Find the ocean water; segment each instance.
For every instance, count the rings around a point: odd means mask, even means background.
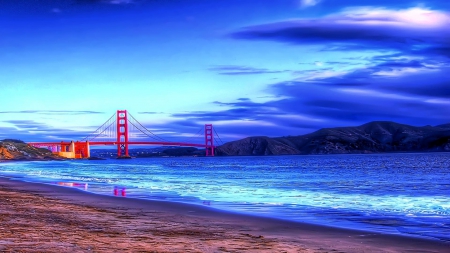
[[[74,187],[99,194],[112,195],[116,193],[120,198],[123,192],[128,198],[139,198],[183,202],[209,206],[218,209],[317,224],[376,232],[422,237],[439,240],[450,241],[450,153],[417,153],[411,154],[339,155],[305,156],[241,157],[197,157],[175,158],[153,158],[122,160],[85,160],[36,162],[0,163],[0,175],[10,176],[18,180],[38,182]]]

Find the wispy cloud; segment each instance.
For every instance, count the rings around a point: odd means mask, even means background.
[[[152,115],[157,114],[166,114],[163,112],[138,112],[138,114],[148,114]]]
[[[16,127],[18,128],[25,129],[48,129],[48,127],[46,124],[37,122],[32,120],[9,120],[5,121],[2,122],[4,122],[12,124]]]
[[[75,3],[80,4],[90,4],[101,3],[117,5],[121,5],[132,4],[145,1],[146,0],[75,0]]]
[[[289,70],[271,70],[263,68],[255,68],[246,66],[228,65],[219,65],[211,67],[210,66],[209,70],[214,71],[222,75],[246,75],[263,74],[267,74],[282,73],[289,72]]]
[[[22,140],[26,142],[41,141],[58,140],[79,140],[88,135],[91,131],[81,130],[77,130],[61,128],[56,128],[44,123],[39,122],[32,120],[10,120],[2,122],[8,123],[12,125],[12,127],[0,127],[0,139],[11,138],[11,137]]]
[[[128,4],[135,3],[135,0],[104,0],[101,2],[112,4],[119,4],[117,5],[124,4]]]
[[[20,111],[0,111],[0,114],[34,114],[53,115],[74,115],[93,114],[102,114],[105,112],[93,111],[77,111],[59,110],[24,110]]]

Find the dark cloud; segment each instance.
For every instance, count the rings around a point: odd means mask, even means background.
[[[18,128],[27,129],[48,129],[47,125],[45,124],[36,122],[32,120],[8,120],[6,121],[2,121],[4,122],[12,124]]]
[[[387,68],[385,67],[392,68],[407,68],[405,67],[414,68],[423,68],[425,67],[422,62],[421,62],[417,60],[412,60],[410,61],[388,61],[378,65],[379,68]]]
[[[247,27],[231,34],[231,38],[254,40],[269,40],[285,42],[295,44],[318,44],[325,45],[322,51],[340,51],[374,49],[385,49],[396,50],[413,54],[429,54],[450,56],[450,47],[448,43],[450,36],[448,28],[450,24],[450,14],[448,13],[417,8],[398,11],[394,11],[378,8],[353,8],[334,15],[318,19],[302,19],[277,22]]]
[[[450,88],[450,61],[450,38],[448,13],[421,9],[416,16],[412,10],[400,11],[390,11],[385,9],[368,8],[347,10],[335,15],[331,15],[324,18],[292,20],[247,27],[230,35],[234,38],[252,40],[268,40],[289,43],[294,45],[313,44],[322,46],[321,51],[353,51],[369,50],[378,52],[379,56],[354,56],[350,52],[346,58],[306,64],[316,68],[298,71],[269,69],[235,65],[216,65],[208,69],[222,75],[248,75],[286,73],[294,73],[297,79],[287,82],[279,82],[267,88],[269,102],[255,102],[248,98],[239,98],[234,101],[216,101],[212,103],[221,107],[216,111],[195,111],[178,113],[171,115],[175,119],[170,122],[152,122],[145,124],[150,130],[162,133],[162,138],[170,138],[172,132],[193,134],[203,127],[205,122],[214,124],[219,134],[234,138],[233,136],[264,135],[274,136],[303,134],[325,127],[358,125],[375,120],[390,120],[413,125],[436,125],[450,122]],[[1,134],[8,133],[29,140],[37,140],[48,138],[80,139],[91,132],[85,131],[76,132],[64,129],[57,129],[42,123],[24,120],[10,120],[14,127],[1,129]],[[0,113],[46,114],[52,115],[99,114],[103,112],[88,111],[29,110],[25,111],[0,111]],[[114,0],[76,0],[80,4],[96,4],[110,9],[113,4],[122,5],[136,3],[136,1]],[[333,75],[320,75],[324,72],[337,72],[334,65],[351,65],[359,68]],[[139,112],[139,114],[158,114],[158,112]],[[363,61],[367,66],[361,67]]]
[[[383,62],[379,64],[365,68],[357,69],[351,72],[341,76],[322,79],[318,85],[322,85],[330,87],[347,87],[352,88],[357,87],[361,87],[386,93],[391,93],[399,95],[416,96],[445,99],[450,99],[450,76],[447,74],[450,70],[450,66],[430,63],[429,66],[426,60],[421,62],[415,61],[396,61],[392,60]]]
[[[427,60],[423,61],[413,60],[396,56],[386,56],[372,61],[376,64],[335,76],[306,81],[295,81],[282,82],[271,85],[266,91],[271,94],[272,101],[264,102],[255,102],[247,98],[239,99],[234,102],[213,102],[226,108],[215,112],[203,111],[180,113],[172,115],[187,121],[227,122],[224,128],[224,134],[230,136],[246,132],[252,135],[267,135],[272,136],[304,134],[324,127],[351,126],[359,125],[376,120],[386,120],[419,126],[426,125],[436,125],[450,122],[450,88],[449,67],[438,61]]]
[[[280,73],[289,72],[289,70],[272,70],[261,68],[256,68],[244,66],[228,65],[220,65],[209,68],[209,70],[214,71],[222,75],[244,75],[263,74],[269,74]]]
[[[298,21],[289,21],[250,27],[232,34],[233,38],[260,40],[262,39],[283,41],[293,43],[308,43],[341,42],[345,44],[328,50],[359,49],[374,47],[391,47],[395,48],[402,47],[409,42],[402,37],[409,37],[410,35],[398,29],[380,29],[381,27],[377,27],[377,29],[371,29],[366,27],[362,27],[358,25],[338,24],[334,22],[326,23],[300,20]],[[354,43],[360,43],[365,42],[371,44],[359,45],[351,45]]]
[[[450,57],[450,47],[448,44],[447,46],[441,45],[442,46],[437,46],[424,49],[423,52],[426,53],[434,55],[444,55],[448,57]]]
[[[318,117],[327,122],[338,125],[344,123],[352,125],[356,125],[375,120],[390,120],[414,125],[433,124],[443,123],[449,121],[444,112],[449,112],[448,105],[428,102],[429,99],[422,97],[403,97],[394,93],[378,91],[373,92],[369,89],[343,90],[338,87],[332,88],[322,87],[320,83],[313,87],[309,84],[299,82],[294,84],[285,84],[281,83],[273,86],[274,92],[281,95],[290,96],[286,100],[270,102],[270,105],[292,114],[306,115],[310,117]]]

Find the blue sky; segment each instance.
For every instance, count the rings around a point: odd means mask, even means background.
[[[2,104],[0,111],[0,138],[18,138],[26,141],[57,140],[77,140],[93,131],[104,122],[118,109],[126,109],[145,126],[167,139],[181,141],[198,130],[204,123],[212,123],[225,141],[256,135],[279,136],[306,134],[324,127],[353,126],[376,120],[386,120],[419,126],[450,123],[450,2],[445,0],[410,1],[350,0],[124,0],[17,0],[0,2],[0,97]]]

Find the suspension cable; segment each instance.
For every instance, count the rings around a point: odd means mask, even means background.
[[[101,132],[94,136],[89,139],[88,140],[86,136],[86,138],[81,141],[84,141],[86,140],[90,141],[96,138],[102,134],[113,125],[115,124],[115,121],[114,121],[109,124],[111,125],[109,125]]]
[[[222,146],[224,143],[221,139],[217,132],[216,131],[214,127],[213,128],[213,129],[216,135],[219,139],[221,143]]]
[[[129,123],[142,133],[146,136],[154,139],[158,141],[162,141],[157,139],[156,138],[149,135],[143,131],[135,125],[134,126],[133,122],[129,121]],[[163,140],[166,142],[171,142],[169,141]]]
[[[145,127],[130,114],[128,114],[130,117],[144,129],[151,134],[157,138],[158,138],[163,141],[167,142],[171,142],[155,134],[151,131],[149,130]],[[130,121],[129,121],[130,123],[132,122]],[[142,132],[140,129],[139,130]]]
[[[102,133],[109,127],[110,127],[112,123],[107,126],[102,132],[96,135],[92,138],[91,139],[90,137],[95,134],[95,133],[101,129],[107,124],[109,123],[111,119],[113,119],[116,114],[113,114],[108,120],[99,127],[92,133],[82,139],[82,141],[87,141],[89,137],[90,139],[89,140],[91,140],[97,137]]]

